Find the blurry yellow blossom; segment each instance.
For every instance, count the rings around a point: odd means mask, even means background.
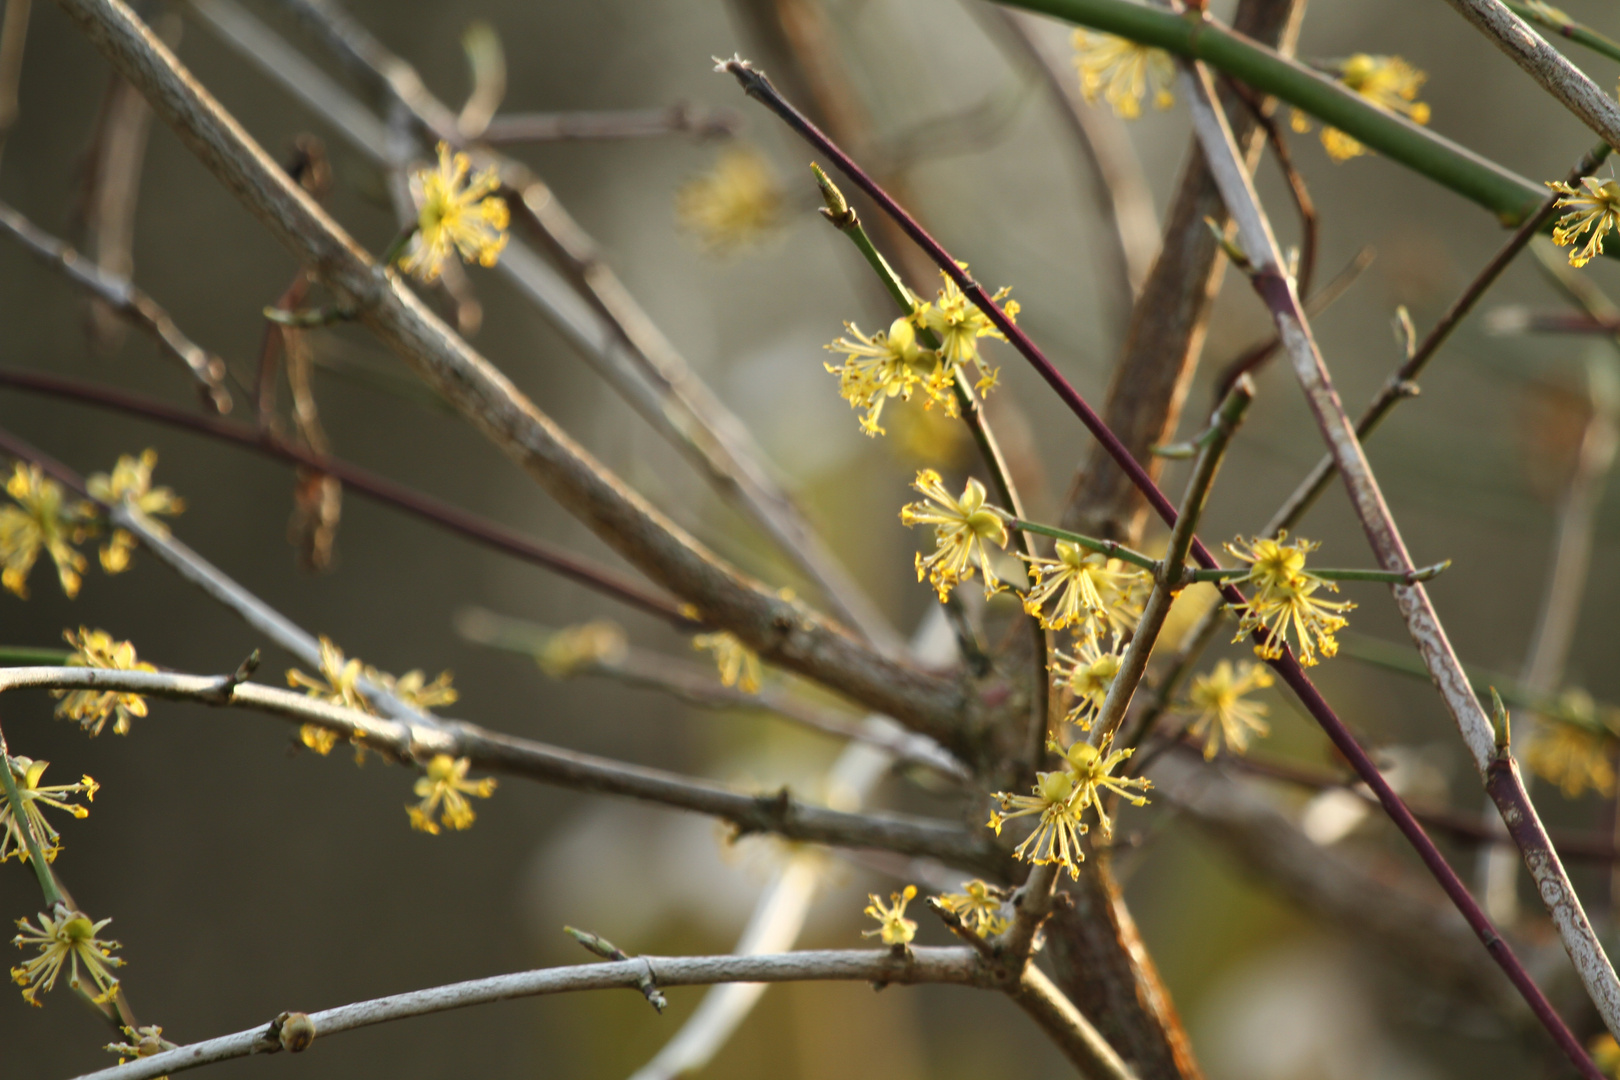
[[[74,785],[43,786],[40,781],[49,763],[14,755],[9,762],[22,800],[24,820],[39,845],[46,862],[52,862],[61,849],[59,833],[42,813],[41,805],[63,810],[79,820],[89,815],[88,808],[65,801],[68,797],[82,793],[87,801],[92,801],[99,786],[88,774]],[[23,863],[29,859],[26,836],[19,827],[9,800],[0,793],[0,863],[15,855]]]
[[[1204,739],[1204,757],[1213,760],[1223,743],[1235,753],[1244,753],[1253,735],[1265,736],[1270,730],[1264,718],[1268,708],[1263,704],[1246,700],[1246,695],[1272,685],[1275,680],[1264,666],[1246,660],[1235,668],[1230,661],[1223,659],[1210,672],[1194,677],[1188,692],[1188,709],[1195,717],[1189,729],[1190,734]]]
[[[1011,922],[1003,913],[1003,895],[999,890],[978,878],[964,883],[962,892],[942,894],[938,898],[940,905],[957,915],[967,927],[982,937],[989,937],[1002,934]]]
[[[71,599],[78,593],[86,559],[72,546],[85,540],[94,508],[81,501],[68,501],[60,485],[44,476],[39,466],[18,461],[4,489],[16,505],[0,506],[0,584],[21,598],[28,598],[27,579],[41,550],[49,554],[55,564],[63,592]]]
[[[761,668],[758,655],[746,646],[732,633],[723,631],[693,636],[692,643],[695,648],[711,652],[716,660],[722,684],[751,694],[759,691],[761,683]]]
[[[1057,652],[1057,659],[1069,665],[1065,681],[1077,702],[1065,718],[1083,728],[1089,728],[1099,713],[1121,667],[1123,656],[1119,635],[1113,638],[1111,649],[1103,650],[1098,635],[1088,635],[1081,639],[1076,656]]]
[[[496,193],[501,186],[497,171],[491,166],[470,179],[471,161],[465,153],[452,153],[447,144],[439,143],[437,167],[412,171],[409,186],[418,211],[417,225],[399,265],[408,273],[427,283],[438,279],[445,260],[458,250],[463,260],[487,267],[495,265],[507,241],[509,209],[504,199]]]
[[[1152,581],[1144,570],[1084,549],[1074,543],[1060,540],[1055,544],[1055,559],[1035,558],[1027,559],[1034,583],[1024,596],[1024,607],[1028,614],[1039,616],[1042,626],[1051,630],[1077,626],[1088,634],[1110,629],[1116,632],[1132,629],[1139,620],[1142,600]]]
[[[1355,54],[1338,65],[1336,74],[1345,86],[1380,107],[1403,115],[1420,125],[1427,124],[1430,117],[1430,106],[1415,99],[1427,76],[1400,57]],[[1332,127],[1324,127],[1321,137],[1324,148],[1333,160],[1342,162],[1368,152],[1367,148],[1356,139]],[[1291,116],[1294,131],[1305,132],[1311,127],[1308,116],[1296,109]]]
[[[185,510],[185,502],[168,487],[151,487],[152,472],[157,460],[157,452],[149,448],[138,457],[121,455],[110,474],[96,473],[88,477],[87,488],[92,497],[105,504],[128,503],[145,515],[177,515]],[[131,552],[136,545],[135,537],[124,529],[114,529],[100,550],[100,561],[105,573],[114,574],[127,569]]]
[[[615,664],[623,660],[629,648],[623,629],[609,620],[597,620],[565,628],[549,635],[535,651],[536,664],[550,677],[558,679],[569,677],[581,669],[599,664]]]
[[[130,731],[132,717],[146,717],[148,710],[142,694],[92,689],[70,691],[55,690],[52,695],[62,699],[56,710],[57,717],[76,720],[92,736],[100,734],[109,718],[116,717],[113,727],[115,734],[124,735]],[[67,665],[111,670],[155,672],[155,666],[139,660],[131,642],[115,640],[107,631],[89,629],[81,626],[78,632],[65,631],[64,638],[74,651]]]
[[[41,954],[10,971],[13,981],[24,988],[21,994],[29,1003],[38,1006],[37,994],[51,990],[65,963],[70,967],[69,985],[79,989],[97,1003],[108,1001],[117,990],[119,981],[110,970],[124,963],[110,953],[119,946],[117,942],[101,940],[98,935],[111,920],[105,919],[93,923],[88,916],[58,904],[52,913],[40,913],[37,927],[22,918],[16,922],[22,932],[12,940],[20,948],[36,946]],[[81,979],[81,964],[92,985],[87,987]]]
[[[1103,790],[1113,792],[1137,807],[1145,805],[1148,800],[1142,793],[1152,785],[1144,778],[1119,778],[1112,775],[1114,769],[1134,753],[1132,749],[1110,751],[1107,741],[1100,749],[1082,741],[1071,745],[1065,753],[1073,788],[1072,799],[1076,815],[1088,806],[1095,808],[1104,838],[1112,835],[1112,823],[1103,804]]]
[[[320,678],[309,675],[298,669],[289,669],[286,676],[289,686],[306,690],[308,696],[352,709],[369,712],[372,706],[357,685],[363,674],[363,666],[358,659],[347,659],[342,651],[325,634],[319,637],[319,662]]]
[[[869,336],[861,333],[853,323],[845,324],[850,337],[842,337],[825,347],[829,350],[846,354],[850,358],[840,365],[825,364],[826,371],[839,377],[839,394],[854,408],[867,410],[860,423],[862,430],[871,437],[886,432],[877,422],[888,399],[898,396],[908,401],[916,385],[924,379],[924,369],[934,367],[935,353],[918,347],[915,329],[907,319],[895,319],[887,332],[879,331]]]
[[[1603,1075],[1610,1077],[1620,1077],[1620,1045],[1611,1033],[1603,1032],[1590,1040],[1587,1044],[1587,1051]]]
[[[425,674],[422,670],[412,670],[401,676],[397,677],[367,665],[363,670],[367,679],[412,709],[425,712],[434,708],[455,703],[459,698],[459,694],[452,685],[452,672],[444,671],[431,682],[427,681]]]
[[[1552,234],[1553,241],[1561,247],[1574,244],[1582,233],[1590,231],[1585,243],[1569,255],[1570,265],[1580,268],[1603,250],[1603,237],[1620,225],[1620,184],[1613,180],[1600,181],[1592,176],[1582,179],[1583,191],[1564,182],[1549,182],[1547,186],[1562,196],[1555,203],[1556,208],[1569,208],[1569,212],[1557,221]]]
[[[1611,759],[1615,736],[1598,716],[1596,704],[1587,691],[1572,687],[1558,696],[1556,709],[1542,718],[1524,754],[1524,761],[1537,775],[1558,785],[1566,797],[1577,797],[1590,787],[1606,797],[1614,792],[1616,778]]]
[[[975,479],[969,479],[959,500],[948,494],[938,473],[931,469],[918,471],[913,487],[930,501],[907,504],[900,512],[901,521],[908,527],[931,524],[935,526],[936,550],[926,558],[919,552],[914,559],[919,581],[928,579],[944,603],[954,585],[971,578],[975,563],[984,576],[987,597],[993,594],[1002,586],[991,565],[990,542],[1004,549],[1008,541],[1008,531],[1002,517],[993,509],[985,505],[986,493],[984,486]]]
[[[880,927],[862,932],[865,937],[879,937],[886,946],[906,946],[914,939],[917,929],[917,922],[904,917],[906,906],[918,893],[915,885],[907,885],[902,892],[892,893],[887,906],[876,894],[869,894],[869,903],[864,910],[865,914],[879,921]]]
[[[1232,583],[1252,585],[1254,590],[1242,612],[1235,642],[1261,630],[1265,639],[1255,647],[1255,654],[1270,660],[1280,657],[1291,631],[1300,663],[1310,667],[1318,662],[1317,651],[1328,658],[1335,655],[1338,647],[1334,634],[1348,624],[1341,614],[1356,607],[1353,603],[1319,600],[1312,595],[1322,586],[1336,592],[1338,586],[1304,570],[1306,555],[1319,545],[1302,540],[1284,544],[1285,534],[1276,540],[1260,538],[1225,544],[1228,551],[1251,567],[1246,575]]]
[[[1170,107],[1174,100],[1170,88],[1175,76],[1174,62],[1167,52],[1109,34],[1077,29],[1072,38],[1082,94],[1088,103],[1095,103],[1100,95],[1111,107],[1117,117],[1133,119],[1139,116],[1143,98],[1151,87],[1155,107],[1162,110]]]
[[[415,782],[414,792],[421,802],[406,808],[413,828],[434,835],[440,833],[440,824],[435,819],[435,813],[439,814],[443,825],[456,830],[471,828],[476,816],[466,796],[489,798],[496,787],[496,780],[490,777],[470,782],[466,777],[470,764],[468,758],[452,759],[449,755],[439,754],[430,759],[423,776]]]
[[[992,796],[999,804],[999,810],[992,812],[987,825],[999,836],[1003,825],[1010,820],[1025,816],[1037,816],[1036,828],[1014,851],[1014,857],[1038,864],[1056,863],[1069,871],[1072,878],[1078,879],[1080,862],[1085,860],[1079,837],[1090,829],[1079,817],[1083,804],[1076,803],[1074,777],[1066,770],[1039,774],[1031,796],[999,793]]]
[[[722,153],[711,172],[687,181],[678,191],[676,197],[677,221],[682,230],[694,236],[706,251],[716,254],[726,254],[754,244],[779,227],[783,219],[784,199],[779,181],[762,155],[749,148],[735,148]]]

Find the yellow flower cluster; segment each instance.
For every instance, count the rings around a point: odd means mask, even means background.
[[[1279,534],[1278,539],[1257,538],[1225,544],[1228,551],[1250,567],[1248,573],[1232,583],[1252,586],[1252,592],[1242,612],[1235,642],[1261,631],[1265,639],[1254,647],[1256,655],[1266,659],[1280,658],[1291,634],[1300,663],[1310,667],[1318,662],[1317,653],[1332,658],[1339,649],[1334,634],[1348,624],[1341,614],[1356,607],[1353,603],[1319,600],[1313,595],[1323,587],[1336,593],[1338,586],[1304,570],[1307,555],[1319,545],[1300,540],[1285,544],[1286,534]]]
[[[731,632],[724,631],[693,636],[692,643],[694,648],[710,652],[716,660],[722,684],[750,694],[757,693],[761,685],[761,665],[758,655]]]
[[[56,710],[57,717],[77,721],[92,736],[100,735],[108,719],[114,718],[113,733],[125,736],[130,731],[132,717],[145,717],[148,711],[144,696],[134,693],[85,689],[72,691],[53,691],[53,696],[62,699]],[[131,642],[115,640],[107,631],[82,627],[76,632],[64,631],[64,638],[74,651],[67,665],[111,670],[155,672],[155,666],[139,660]]]
[[[902,892],[892,893],[888,905],[884,903],[876,894],[869,894],[869,904],[864,910],[865,914],[877,920],[880,924],[877,928],[862,932],[865,937],[879,937],[884,944],[893,947],[904,948],[914,939],[918,923],[905,917],[906,906],[917,894],[916,885],[907,885]]]
[[[944,284],[934,301],[916,303],[910,316],[894,320],[887,330],[864,335],[854,324],[845,323],[849,335],[827,345],[826,349],[849,357],[843,364],[825,364],[826,371],[839,377],[839,393],[853,408],[867,410],[860,422],[862,430],[871,437],[886,432],[878,423],[884,406],[892,397],[908,401],[920,387],[928,408],[938,403],[946,415],[955,418],[959,412],[956,389],[958,379],[970,363],[980,376],[974,386],[982,394],[996,387],[1000,372],[988,364],[978,349],[978,338],[1004,338],[987,316],[944,274]],[[918,336],[923,330],[931,334],[939,347],[925,348]],[[1002,306],[1009,318],[1015,320],[1020,305],[1010,300]],[[1010,291],[1004,287],[992,298],[1000,303]]]
[[[1593,177],[1587,177],[1582,180],[1583,191],[1563,182],[1551,182],[1546,185],[1561,196],[1555,203],[1556,208],[1568,208],[1569,212],[1558,220],[1552,234],[1553,241],[1560,246],[1574,245],[1582,233],[1589,232],[1585,243],[1570,253],[1569,260],[1572,266],[1579,268],[1603,251],[1603,237],[1620,225],[1620,184],[1613,180],[1600,181]]]
[[[458,251],[463,260],[487,267],[495,265],[507,241],[510,212],[505,199],[497,194],[501,185],[497,171],[492,166],[469,178],[472,163],[465,153],[452,153],[446,143],[437,145],[437,167],[413,171],[408,183],[419,214],[409,245],[400,260],[400,267],[427,284],[437,280],[447,259]]]
[[[20,598],[28,598],[27,581],[41,551],[52,557],[64,595],[76,597],[87,562],[75,546],[100,533],[104,523],[94,502],[70,498],[57,482],[45,476],[39,466],[16,461],[4,488],[13,503],[0,508],[0,584]],[[179,514],[185,503],[168,488],[151,486],[151,474],[157,459],[156,451],[148,449],[138,458],[128,455],[120,456],[111,474],[93,473],[86,486],[93,497],[105,503],[124,503],[146,514]],[[127,569],[135,538],[122,529],[114,529],[101,551],[101,563],[106,573],[115,574]]]
[[[952,497],[944,487],[941,477],[932,469],[920,470],[913,485],[928,501],[904,505],[899,514],[905,526],[935,525],[935,551],[928,556],[918,553],[915,558],[918,581],[929,580],[944,603],[955,585],[971,578],[976,566],[983,576],[987,597],[999,590],[1002,584],[993,567],[989,544],[1005,550],[1009,538],[1008,529],[1000,513],[986,504],[986,489],[977,479],[968,479],[961,497]]]
[[[430,682],[423,671],[413,669],[399,678],[346,656],[327,636],[319,637],[319,678],[297,669],[289,669],[286,674],[289,686],[304,689],[310,697],[344,707],[370,713],[375,711],[359,684],[362,678],[391,694],[411,708],[422,711],[454,703],[460,697],[452,684],[452,674],[446,671]],[[304,724],[300,730],[300,739],[307,746],[324,756],[336,745],[337,732],[316,724]]]
[[[75,818],[81,819],[88,816],[88,808],[66,800],[73,795],[83,794],[86,801],[92,801],[100,785],[86,774],[77,784],[49,786],[42,785],[41,780],[49,763],[13,755],[9,763],[22,800],[24,823],[39,844],[46,862],[53,862],[61,849],[60,836],[40,808],[46,806],[65,811]],[[27,840],[15,816],[9,799],[0,794],[0,862],[5,862],[14,855],[23,863],[29,859]]]
[[[1338,65],[1336,75],[1345,86],[1380,107],[1403,115],[1420,125],[1427,124],[1430,117],[1430,106],[1415,99],[1427,75],[1400,57],[1355,54]],[[1369,152],[1358,140],[1334,128],[1324,127],[1321,138],[1325,150],[1333,160],[1342,162]],[[1292,127],[1302,134],[1311,128],[1305,113],[1295,110],[1292,115]]]
[[[1616,778],[1611,756],[1616,737],[1620,730],[1620,717],[1611,706],[1599,707],[1590,694],[1580,688],[1571,688],[1558,695],[1556,707],[1543,715],[1524,754],[1525,764],[1542,778],[1557,784],[1567,798],[1577,797],[1590,788],[1606,797],[1615,791]]]
[[[1011,921],[1004,911],[1006,892],[979,879],[974,879],[964,883],[962,892],[941,894],[938,898],[939,904],[959,917],[968,928],[982,937],[991,937],[1004,933]]]
[[[1160,111],[1169,108],[1174,100],[1170,88],[1175,76],[1174,62],[1167,52],[1106,33],[1076,29],[1072,38],[1082,94],[1087,103],[1095,103],[1100,97],[1108,103],[1118,118],[1135,120],[1140,114],[1142,100],[1151,87],[1153,103]]]
[[[449,755],[439,754],[430,759],[423,776],[416,781],[414,791],[420,802],[406,807],[413,828],[436,836],[440,831],[440,823],[454,830],[470,829],[476,817],[466,796],[489,798],[498,784],[494,778],[467,780],[470,761],[466,758],[453,759]]]
[[[1235,668],[1230,661],[1222,659],[1211,672],[1194,677],[1189,689],[1187,709],[1194,717],[1188,731],[1192,736],[1204,739],[1204,758],[1212,760],[1224,744],[1234,753],[1245,753],[1252,736],[1269,734],[1269,727],[1264,718],[1268,710],[1264,704],[1247,700],[1247,694],[1272,686],[1274,678],[1263,666],[1250,661],[1244,661]]]
[[[1029,815],[1037,818],[1034,830],[1014,851],[1014,857],[1037,864],[1058,864],[1078,878],[1078,864],[1085,859],[1080,837],[1089,831],[1089,825],[1082,820],[1084,810],[1094,808],[1104,838],[1112,836],[1112,822],[1103,803],[1104,792],[1115,793],[1138,807],[1149,801],[1142,793],[1151,786],[1147,779],[1113,777],[1113,770],[1132,755],[1133,749],[1111,751],[1107,743],[1100,749],[1082,741],[1074,743],[1063,753],[1064,769],[1039,774],[1031,795],[1000,793],[993,795],[1000,808],[992,813],[987,824],[999,835],[1005,822]],[[1049,748],[1055,751],[1062,749],[1054,743]]]
[[[37,928],[24,918],[16,922],[22,932],[12,940],[18,948],[37,947],[40,955],[9,971],[13,981],[23,987],[22,996],[32,1005],[40,1005],[36,995],[52,989],[64,965],[70,968],[69,984],[98,1004],[110,1000],[117,991],[119,982],[111,969],[124,963],[110,951],[119,947],[118,942],[99,939],[99,933],[111,922],[110,918],[94,922],[87,916],[59,903],[51,913],[40,913]],[[81,976],[81,969],[93,986],[86,986]]]

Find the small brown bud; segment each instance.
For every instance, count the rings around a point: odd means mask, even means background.
[[[281,1047],[288,1052],[296,1053],[308,1049],[317,1035],[315,1023],[303,1012],[288,1012],[280,1016],[279,1039]]]

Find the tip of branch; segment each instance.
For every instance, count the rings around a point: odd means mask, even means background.
[[[1493,708],[1493,726],[1495,733],[1495,745],[1499,757],[1508,755],[1511,743],[1511,732],[1510,715],[1495,687],[1491,686],[1490,690]]]
[[[1429,581],[1437,577],[1452,565],[1452,560],[1448,559],[1433,565],[1415,570],[1407,576],[1408,583],[1413,584]]]

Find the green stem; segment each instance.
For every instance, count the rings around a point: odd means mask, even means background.
[[[1595,701],[1593,715],[1589,717],[1571,710],[1558,696],[1537,692],[1523,685],[1513,676],[1472,665],[1463,665],[1472,690],[1483,697],[1495,689],[1504,701],[1516,707],[1532,711],[1545,718],[1579,727],[1592,733],[1612,738],[1617,737],[1617,731],[1602,720],[1602,713],[1620,717],[1620,707]],[[1340,653],[1348,658],[1398,673],[1428,680],[1431,674],[1415,649],[1354,632],[1344,632],[1339,635]]]
[[[1506,224],[1513,226],[1535,212],[1546,196],[1544,188],[1425,128],[1381,108],[1336,81],[1212,21],[1126,0],[1001,0],[1009,6],[1025,8],[1204,62],[1268,95],[1275,96],[1360,141],[1367,146],[1495,213]]]
[[[66,902],[53,876],[32,826],[25,812],[25,804],[11,767],[11,758],[5,743],[4,734],[0,731],[0,784],[11,807],[13,819],[24,840],[30,861],[40,885],[45,902],[50,908],[59,905],[66,906]]]
[[[1588,27],[1565,16],[1561,19],[1553,17],[1550,10],[1529,4],[1505,0],[1505,6],[1526,21],[1539,25],[1611,59],[1620,61],[1620,44]]]
[[[1012,516],[1007,523],[1014,529],[1069,542],[1088,550],[1116,558],[1156,574],[1160,565],[1157,560],[1119,543],[1095,538]]]
[[[0,667],[45,666],[64,666],[73,654],[67,650],[53,648],[20,646],[0,646]]]
[[[1432,580],[1451,565],[1451,560],[1446,561],[1406,573],[1367,569],[1311,569],[1307,572],[1312,576],[1329,581],[1359,581],[1409,585]],[[1191,570],[1187,577],[1188,582],[1212,582],[1217,583],[1236,580],[1244,577],[1250,572],[1248,567]]]

